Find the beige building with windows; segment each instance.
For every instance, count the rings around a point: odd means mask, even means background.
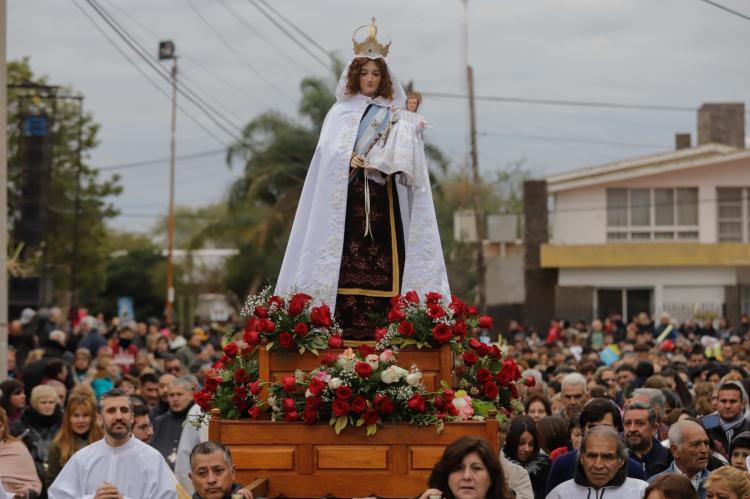
[[[642,311],[658,314],[666,312],[678,320],[726,316],[735,324],[741,312],[750,311],[750,151],[745,148],[745,110],[743,104],[708,104],[700,107],[698,123],[698,147],[689,147],[689,136],[677,135],[678,150],[554,175],[545,179],[550,200],[549,241],[540,247],[540,268],[558,272],[554,297],[554,316],[574,319],[606,316],[615,313],[630,317]]]

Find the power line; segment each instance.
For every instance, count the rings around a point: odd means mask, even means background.
[[[153,87],[167,99],[171,100],[170,95],[155,81],[101,28],[93,17],[82,7],[74,0],[73,3],[89,20],[94,26],[120,54],[145,78],[146,78]],[[229,147],[227,143],[221,139],[190,113],[179,104],[178,105],[180,111],[217,142],[225,147]]]
[[[136,162],[117,164],[98,167],[97,170],[104,171],[123,170],[137,168],[159,164],[169,165],[170,157],[164,157]],[[177,155],[175,159],[182,160],[190,160],[208,157],[226,153],[226,149],[213,149],[189,154]]]
[[[284,21],[291,27],[296,31],[312,45],[329,57],[331,56],[330,52],[322,46],[305,32],[290,20],[283,15],[267,2],[264,0],[259,0],[264,6],[275,14]]]
[[[248,0],[257,10],[297,45],[315,60],[323,66],[326,70],[330,70],[329,64],[321,59],[309,49],[306,45],[301,42],[275,19],[271,16],[256,3],[255,0]]]
[[[699,0],[701,1],[735,15],[740,17],[746,20],[750,20],[750,16],[748,16],[711,0]]]
[[[294,102],[294,99],[283,92],[275,85],[267,79],[256,69],[245,60],[232,44],[229,43],[222,35],[205,17],[190,0],[186,0],[189,6],[217,39],[247,68],[256,76],[267,84],[285,98]]]
[[[555,142],[565,142],[584,143],[628,147],[642,147],[660,149],[664,149],[665,146],[656,144],[644,143],[623,142],[586,138],[564,137],[547,136],[542,135],[496,132],[492,130],[487,132],[482,132],[478,135],[485,136],[493,136],[511,138],[516,138]]]
[[[474,99],[483,101],[547,105],[619,109],[627,109],[649,111],[665,111],[696,112],[697,108],[685,106],[674,106],[643,104],[635,104],[611,102],[584,101],[574,100],[546,99],[538,99],[518,97],[496,96],[482,96],[476,95]],[[468,99],[466,95],[456,93],[440,92],[433,92],[423,91],[421,95],[441,98],[460,99]]]

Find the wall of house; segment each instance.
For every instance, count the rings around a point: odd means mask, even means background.
[[[552,244],[606,244],[606,188],[698,187],[699,206],[698,210],[699,232],[699,241],[705,243],[717,243],[717,218],[716,187],[750,186],[750,160],[746,159],[660,174],[554,193],[554,209],[550,215]]]

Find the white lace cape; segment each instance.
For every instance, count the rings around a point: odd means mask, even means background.
[[[288,294],[292,292],[304,292],[314,297],[318,303],[326,303],[334,310],[343,248],[349,165],[359,123],[368,104],[395,105],[380,98],[372,99],[358,94],[338,101],[331,109],[325,119],[318,144],[306,177],[276,288],[276,294]],[[442,293],[447,298],[450,292],[434,208],[430,189],[416,190],[396,182],[406,249],[402,288],[402,293],[413,289],[421,294],[431,291]]]

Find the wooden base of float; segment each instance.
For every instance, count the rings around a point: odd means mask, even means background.
[[[408,369],[413,365],[417,365],[421,372],[426,389],[431,392],[440,390],[440,380],[444,380],[452,386],[452,373],[454,365],[454,355],[449,345],[443,345],[442,347],[433,349],[404,349],[399,352],[397,362],[398,366]],[[337,349],[324,350],[318,357],[308,351],[301,355],[296,351],[275,350],[268,352],[262,345],[258,352],[258,367],[260,379],[278,382],[283,376],[293,375],[295,370],[309,372],[319,367],[322,356],[329,352],[339,356],[345,350]]]
[[[427,488],[427,481],[431,470],[447,445],[462,436],[471,435],[484,437],[495,451],[499,453],[498,423],[494,418],[481,422],[448,423],[440,434],[434,426],[420,427],[403,423],[385,425],[373,436],[367,437],[363,428],[347,428],[337,436],[332,427],[326,424],[307,425],[302,423],[238,420],[221,420],[217,411],[213,411],[209,425],[209,439],[227,444],[231,449],[239,483],[254,483],[268,497],[314,498],[323,497],[358,497],[373,496],[391,498],[415,497]]]

